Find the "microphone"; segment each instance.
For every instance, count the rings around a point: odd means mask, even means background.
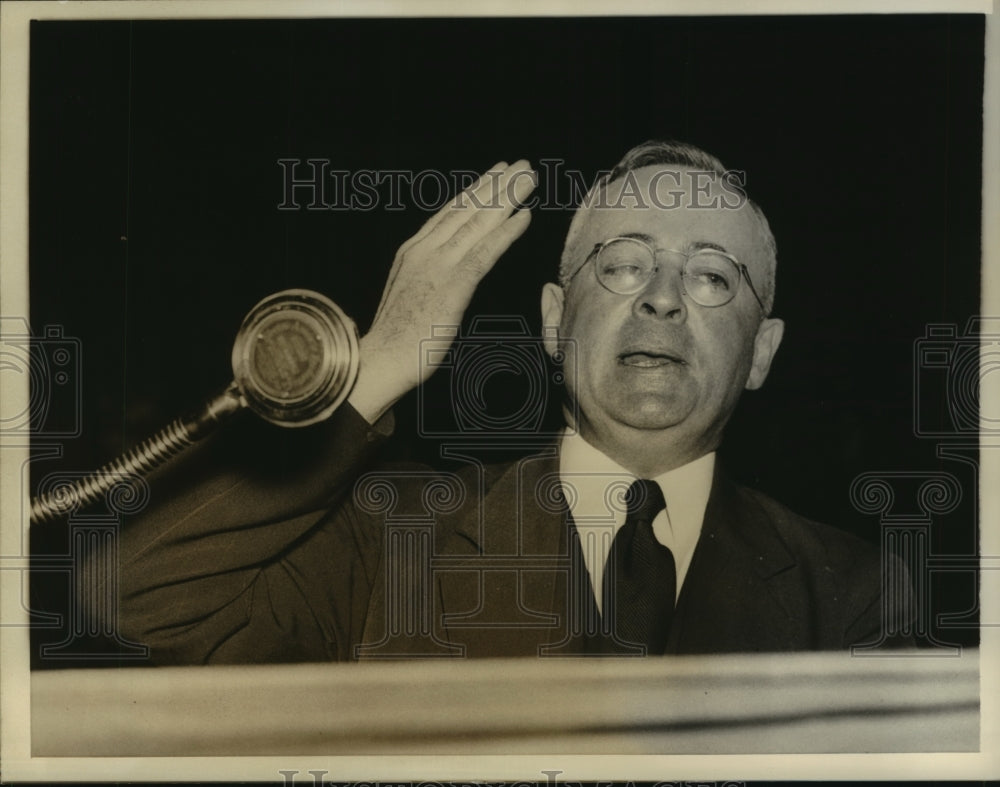
[[[254,306],[244,319],[237,334],[232,353],[233,383],[195,412],[177,419],[151,438],[89,476],[59,486],[32,500],[30,520],[33,525],[48,521],[70,511],[90,505],[118,483],[127,482],[130,476],[147,474],[203,437],[236,413],[248,407],[267,421],[285,427],[303,427],[327,419],[348,396],[357,378],[359,363],[358,331],[354,323],[333,301],[318,292],[302,289],[289,289],[270,295]]]
[[[357,376],[359,361],[358,338],[356,327],[337,305],[320,293],[292,288],[264,298],[246,316],[237,335],[232,352],[232,364],[235,382],[246,405],[268,421],[286,427],[306,426],[327,419],[349,394]]]

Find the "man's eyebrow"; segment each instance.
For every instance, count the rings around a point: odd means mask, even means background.
[[[718,251],[725,253],[729,253],[728,249],[721,245],[710,241],[696,241],[690,244],[690,246],[694,251],[708,249]]]
[[[728,249],[717,243],[710,241],[695,241],[688,244],[689,251],[698,251],[708,249],[718,251],[725,253],[730,253]],[[622,233],[619,237],[640,240],[657,249],[656,241],[652,236],[645,233],[637,232]]]
[[[637,232],[619,234],[617,237],[633,239],[639,240],[655,247],[655,240],[652,236],[645,233]]]

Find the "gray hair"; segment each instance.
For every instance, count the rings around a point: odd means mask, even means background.
[[[574,271],[573,261],[579,261],[577,248],[579,236],[588,207],[593,204],[596,196],[614,182],[626,176],[629,172],[653,165],[671,165],[712,172],[724,177],[729,172],[718,158],[691,144],[670,140],[650,140],[634,147],[607,173],[598,178],[586,195],[573,216],[561,256],[559,271],[559,282],[565,289]],[[748,197],[747,202],[758,221],[762,239],[767,252],[764,281],[759,286],[766,313],[770,314],[774,302],[777,255],[776,242],[762,209]]]

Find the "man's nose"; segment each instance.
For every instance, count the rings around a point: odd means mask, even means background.
[[[677,267],[668,264],[660,266],[653,274],[646,287],[635,296],[634,309],[638,315],[642,316],[682,321],[686,318],[687,308],[683,295],[683,284],[681,272]]]

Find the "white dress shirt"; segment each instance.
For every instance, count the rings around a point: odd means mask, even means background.
[[[604,567],[615,535],[626,518],[625,491],[637,478],[583,439],[579,434],[567,430],[562,436],[560,446],[560,481],[580,538],[584,558],[599,609],[602,604],[602,583]],[[655,538],[673,552],[676,570],[676,592],[679,596],[702,526],[713,477],[715,454],[709,453],[690,463],[652,479],[660,486],[666,501],[666,510],[659,513],[652,523]]]

